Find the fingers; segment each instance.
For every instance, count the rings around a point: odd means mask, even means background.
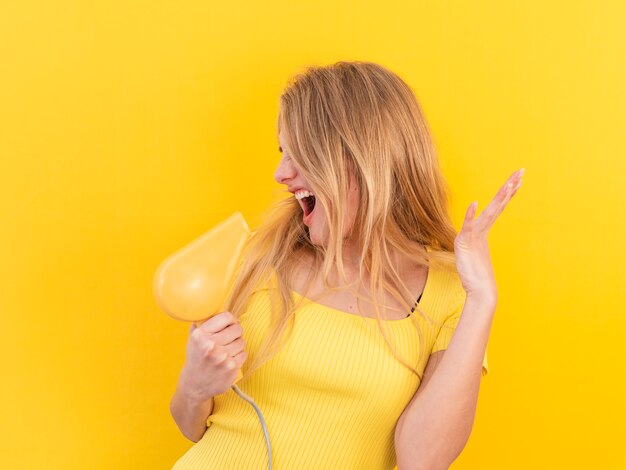
[[[201,337],[204,339],[209,340],[221,346],[226,346],[243,337],[243,329],[239,323],[234,323],[217,332],[213,332],[205,331],[200,328],[198,328],[190,333],[192,337]]]
[[[246,345],[243,336],[243,328],[230,312],[221,312],[200,325],[190,325],[190,334],[187,342],[185,367],[185,380],[200,396],[211,397],[224,392],[232,385],[238,372],[248,358],[248,354],[245,350]]]
[[[474,219],[477,209],[478,202],[476,201],[471,203],[466,211],[465,217],[460,231],[455,239],[455,244],[464,245],[470,242],[471,235],[473,231],[473,227],[475,222]]]
[[[237,318],[230,312],[226,311],[217,314],[207,320],[197,327],[203,332],[207,332],[211,333],[218,332],[222,330],[228,326],[232,324],[238,323]]]
[[[504,209],[512,197],[518,190],[522,183],[522,177],[524,170],[522,167],[522,169],[514,173],[509,178],[501,190],[503,193],[502,201],[500,205],[496,206],[498,210],[496,216],[500,214]]]
[[[478,202],[476,201],[469,206],[466,212],[465,219],[464,223],[468,224],[472,222],[474,219],[477,210]]]
[[[228,327],[223,330],[217,333],[212,334],[212,338],[213,336],[219,344],[227,345],[236,340],[242,337],[243,329],[239,323],[228,326]]]
[[[188,342],[188,354],[190,354],[190,351],[199,351],[206,355],[214,349],[216,344],[215,340],[211,338],[207,335],[199,333],[199,330],[196,328],[190,335]]]
[[[232,357],[226,358],[220,365],[228,370],[241,369],[247,358],[249,354],[245,351],[241,351],[241,352]]]
[[[497,218],[502,212],[510,200],[522,184],[522,176],[524,172],[524,167],[511,175],[500,189],[496,195],[485,209],[476,220],[475,229],[480,232],[485,232],[491,227]]]
[[[215,346],[215,349],[207,355],[214,364],[225,368],[231,370],[235,368],[239,369],[248,357],[248,353],[243,348],[243,341],[236,341],[227,346]]]
[[[239,322],[237,321],[229,324],[224,328],[216,332],[211,332],[208,327],[203,328],[204,324],[199,327],[191,327],[190,337],[196,342],[197,346],[218,363],[242,351],[245,347],[245,342],[243,338],[243,329]],[[217,328],[226,323],[232,321],[230,312],[223,312],[229,315],[222,315],[222,319],[213,323]]]
[[[233,357],[245,350],[245,343],[243,339],[242,338],[238,338],[238,339],[232,342],[227,345],[222,347],[227,353],[229,357]]]
[[[241,368],[245,362],[248,357],[248,353],[245,351],[241,351],[240,353],[236,354],[233,358],[233,360],[237,369],[241,369]]]
[[[501,198],[504,204],[505,205],[521,185],[522,181],[522,176],[524,172],[524,167],[511,175],[503,186],[500,191],[502,194]]]

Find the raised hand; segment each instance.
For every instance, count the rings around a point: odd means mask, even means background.
[[[467,210],[461,230],[455,239],[456,266],[464,289],[468,297],[491,303],[495,306],[497,299],[497,289],[488,246],[488,234],[491,227],[521,185],[524,169],[522,168],[511,175],[486,208],[474,219],[478,202],[473,202]]]

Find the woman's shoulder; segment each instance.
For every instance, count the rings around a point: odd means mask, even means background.
[[[459,299],[464,296],[465,292],[462,285],[459,274],[455,270],[445,269],[435,266],[431,266],[429,269],[429,276],[432,272],[433,280],[433,287],[436,291],[444,294],[448,297],[455,299]]]
[[[444,311],[455,307],[465,302],[465,294],[466,294],[456,267],[454,252],[440,251],[429,245],[426,246],[429,256],[429,278],[432,295],[438,299],[438,303],[444,306]]]

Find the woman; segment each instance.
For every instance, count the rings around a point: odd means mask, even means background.
[[[478,218],[475,203],[469,205],[461,231],[457,235],[448,212],[448,193],[424,116],[409,85],[381,65],[365,62],[340,62],[332,65],[311,67],[293,79],[280,98],[278,137],[282,157],[274,176],[295,196],[276,203],[252,236],[224,311],[190,331],[186,361],[170,408],[183,434],[196,443],[173,468],[266,468],[268,456],[258,418],[251,407],[230,389],[240,368],[245,376],[237,385],[254,399],[267,421],[275,469],[378,469],[447,468],[465,447],[473,423],[481,376],[488,372],[486,347],[498,296],[487,243],[488,230],[520,186],[523,169],[513,174]]]

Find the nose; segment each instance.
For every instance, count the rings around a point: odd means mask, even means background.
[[[285,156],[283,156],[274,174],[275,180],[280,184],[287,184],[287,181],[292,179],[296,177],[297,173],[295,167],[290,159]]]

